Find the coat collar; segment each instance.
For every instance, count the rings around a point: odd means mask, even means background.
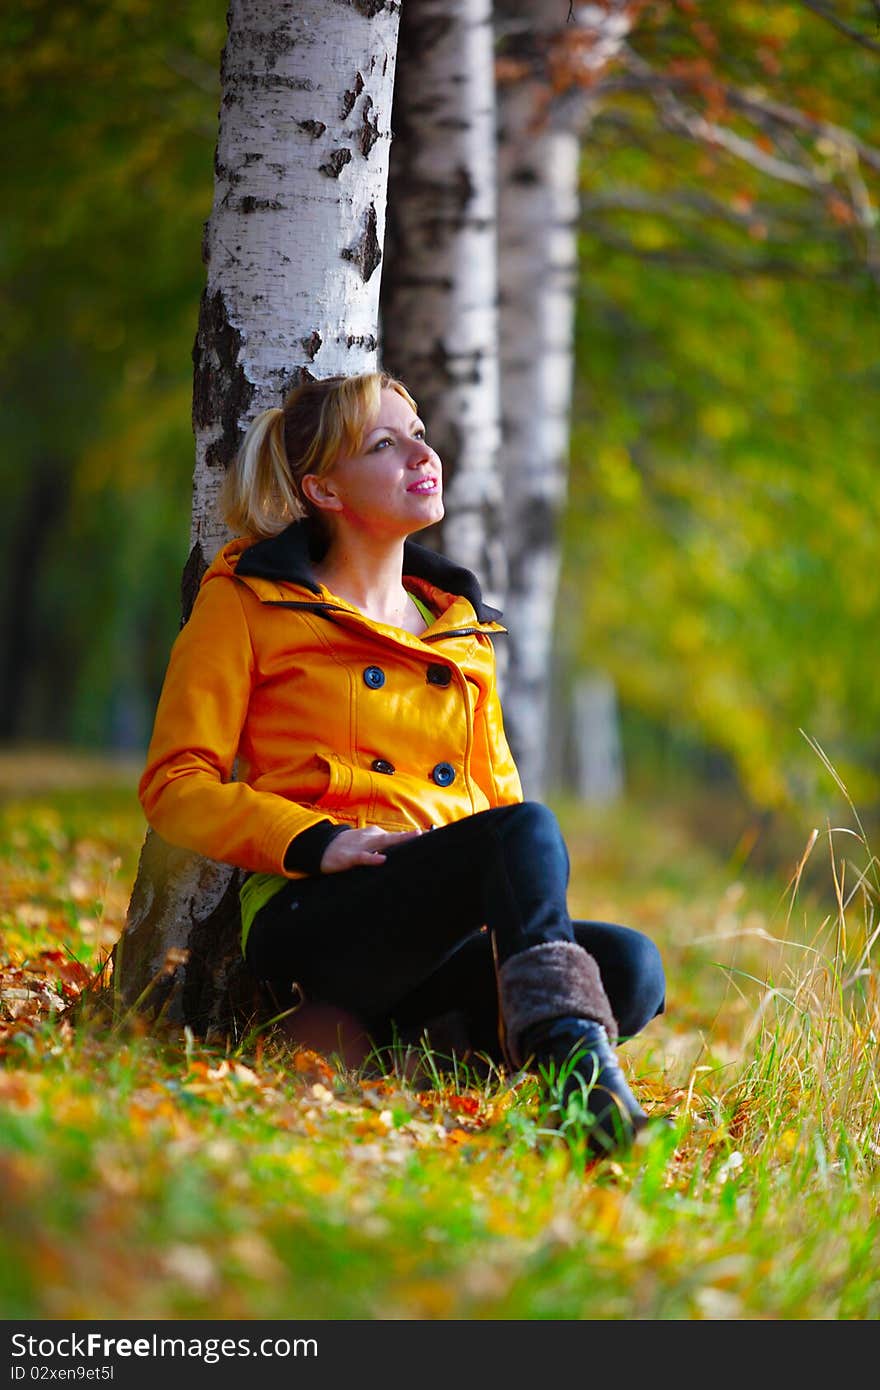
[[[321,589],[311,566],[320,556],[322,549],[319,536],[307,518],[293,522],[276,536],[257,542],[242,553],[236,565],[236,574],[302,585],[318,595]],[[465,597],[470,601],[480,622],[498,622],[502,616],[501,611],[484,603],[478,578],[469,570],[454,564],[441,554],[408,539],[404,543],[403,573],[421,579],[448,593]]]

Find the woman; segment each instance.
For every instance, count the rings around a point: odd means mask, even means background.
[[[626,1144],[646,1119],[615,1061],[617,1035],[633,1035],[664,1007],[664,977],[657,950],[643,935],[622,927],[572,921],[567,910],[568,855],[555,817],[545,806],[525,800],[505,736],[495,680],[493,637],[506,631],[472,573],[408,538],[443,517],[441,465],[405,386],[382,373],[304,383],[252,422],[224,488],[224,518],[240,538],[223,547],[205,575],[191,615],[174,644],[139,792],[148,822],[167,840],[249,871],[241,890],[243,948],[248,966],[289,1007],[292,992],[355,1019],[370,1037],[435,1035],[438,1018],[458,1026],[460,1044],[516,1068],[529,1064],[556,1083],[565,1106],[579,1099],[589,1142],[597,1153]]]

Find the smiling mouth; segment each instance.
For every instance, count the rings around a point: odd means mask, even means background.
[[[431,477],[423,479],[407,488],[407,493],[430,494],[439,491],[439,481],[435,478]]]

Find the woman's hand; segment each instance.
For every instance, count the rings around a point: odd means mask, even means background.
[[[325,874],[342,871],[359,865],[379,865],[387,860],[383,850],[420,835],[422,831],[418,828],[397,832],[387,832],[376,826],[367,826],[359,829],[351,829],[335,836],[325,850],[320,862],[320,872]]]

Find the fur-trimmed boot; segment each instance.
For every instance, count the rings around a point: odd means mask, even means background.
[[[566,1115],[577,1114],[584,1126],[589,1151],[600,1156],[628,1146],[648,1119],[629,1088],[613,1049],[619,1032],[594,958],[575,942],[552,942],[531,947],[509,958],[498,970],[500,1012],[505,1034],[505,1050],[513,1067],[531,1066],[558,1088],[559,1102]]]

